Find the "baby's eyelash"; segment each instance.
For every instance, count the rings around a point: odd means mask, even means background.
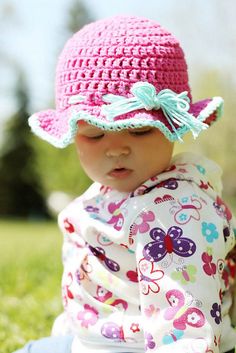
[[[140,136],[145,135],[151,133],[153,129],[149,129],[147,130],[143,130],[137,131],[139,130],[133,131],[131,129],[130,133],[131,135]]]
[[[100,134],[102,135],[89,136],[85,136],[89,139],[96,139],[94,140],[102,138],[104,135],[105,134]]]

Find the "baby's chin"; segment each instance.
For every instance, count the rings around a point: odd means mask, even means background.
[[[113,190],[117,191],[121,193],[131,193],[135,191],[142,183],[137,184],[133,185],[129,185],[128,183],[101,183],[106,187],[108,187]]]
[[[134,192],[137,188],[131,188],[127,187],[121,188],[118,187],[118,188],[111,187],[112,189],[117,191],[121,193],[130,193]]]
[[[128,181],[120,183],[108,183],[104,186],[110,187],[113,190],[115,190],[122,193],[131,193],[138,189],[142,185],[144,184],[146,180],[142,181],[144,182],[129,183]]]

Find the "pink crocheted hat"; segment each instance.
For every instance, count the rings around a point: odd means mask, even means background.
[[[192,101],[188,79],[187,67],[183,51],[175,37],[154,21],[143,18],[128,16],[117,16],[89,24],[73,35],[66,44],[59,58],[56,74],[56,109],[36,113],[29,118],[29,123],[33,131],[39,136],[55,146],[62,148],[72,142],[78,127],[78,121],[82,120],[106,130],[116,130],[146,126],[152,126],[160,129],[170,141],[180,140],[183,135],[190,130],[196,138],[200,131],[206,128],[222,114],[223,99],[219,97],[210,98],[194,103]]]

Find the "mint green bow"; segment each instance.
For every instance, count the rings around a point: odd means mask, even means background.
[[[121,96],[110,94],[104,95],[103,98],[104,102],[111,103],[102,105],[102,112],[109,120],[113,120],[116,117],[130,112],[135,110],[144,109],[148,111],[161,109],[168,122],[181,141],[181,139],[173,123],[181,127],[185,126],[189,128],[195,139],[200,132],[208,127],[208,125],[200,121],[188,112],[190,107],[190,98],[187,96],[188,92],[186,91],[178,94],[169,89],[164,89],[157,94],[154,86],[147,82],[138,82],[132,85],[131,92],[134,97],[128,98]]]

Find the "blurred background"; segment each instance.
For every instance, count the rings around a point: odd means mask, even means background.
[[[195,143],[189,135],[183,144],[177,144],[175,153],[188,150],[204,154],[218,162],[223,170],[224,194],[226,201],[236,208],[236,144],[235,140],[236,128],[235,118],[236,98],[236,23],[235,18],[236,4],[235,0],[177,0],[108,0],[0,0],[0,193],[0,346],[4,347],[2,352],[7,353],[24,343],[26,340],[49,334],[52,320],[61,309],[60,302],[60,277],[61,273],[60,256],[61,239],[56,226],[56,214],[73,198],[83,192],[90,182],[81,169],[73,145],[65,150],[58,150],[30,134],[26,119],[34,112],[54,106],[54,74],[58,55],[68,38],[85,24],[93,20],[117,14],[128,14],[144,16],[155,20],[175,34],[184,49],[189,68],[190,81],[194,102],[202,98],[214,96],[223,96],[225,100],[225,110],[224,117],[207,131],[202,133]]]

